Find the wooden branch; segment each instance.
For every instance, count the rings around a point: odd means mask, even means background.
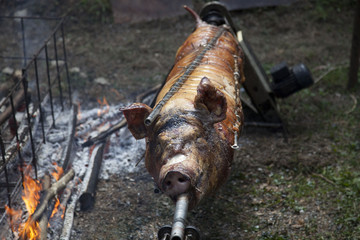
[[[19,107],[21,103],[24,99],[24,90],[21,84],[21,87],[17,92],[13,99],[14,105],[15,110]],[[0,125],[1,125],[10,117],[12,113],[12,109],[10,103],[9,105],[5,110],[5,111],[0,114]]]
[[[39,222],[40,234],[40,240],[46,240],[47,238],[47,234],[48,218],[46,214],[43,214]],[[46,191],[50,188],[51,184],[51,178],[49,174],[46,174],[43,179],[42,190],[44,191]]]
[[[106,138],[123,127],[126,126],[127,122],[125,118],[118,123],[117,124],[112,126],[106,130],[102,132],[97,136],[88,140],[82,144],[82,147],[86,147],[90,146],[94,144],[97,144],[101,142],[105,141]]]
[[[1,98],[7,96],[11,87],[11,85],[7,82],[0,84],[0,94]]]
[[[332,181],[324,176],[320,174],[314,173],[312,173],[312,175],[321,179],[330,184],[334,186],[337,186],[335,182]]]
[[[49,201],[59,192],[65,188],[67,184],[75,175],[75,171],[71,168],[60,180],[55,183],[45,192],[45,196],[42,202],[37,208],[36,210],[31,217],[32,221],[36,221],[41,217],[43,213],[47,208]]]

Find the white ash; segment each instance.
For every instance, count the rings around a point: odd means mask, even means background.
[[[145,142],[142,140],[136,140],[131,134],[126,127],[110,135],[108,146],[105,150],[99,178],[104,179],[108,179],[111,175],[131,172],[135,172],[143,166],[141,162],[138,167],[136,163],[142,160],[145,150]],[[73,153],[71,159],[71,163],[78,177],[83,177],[87,169],[87,165],[90,159],[90,153],[91,147],[83,147],[81,146],[89,137],[93,138],[97,136],[112,125],[123,119],[122,115],[118,109],[122,106],[110,106],[108,113],[104,114],[100,117],[97,116],[98,112],[105,109],[105,107],[86,110],[82,110],[79,115],[81,116],[81,124],[78,123],[77,130],[74,140],[76,144],[73,147]],[[55,127],[50,130],[46,136],[46,143],[42,145],[41,149],[38,153],[38,174],[41,178],[46,171],[50,171],[55,168],[52,166],[54,162],[62,166],[61,157],[68,141],[69,134],[68,123],[73,119],[69,119],[72,114],[71,110],[65,110],[59,114],[56,114]],[[47,115],[46,119],[47,125],[52,123],[52,119],[51,115]],[[41,131],[39,126],[37,132]]]
[[[110,138],[110,145],[107,153],[104,155],[102,169],[101,167],[100,177],[103,179],[109,179],[110,175],[129,172],[135,172],[143,167],[143,161],[145,149],[145,140],[137,140],[130,134],[132,136],[129,136],[129,132],[127,128],[123,128],[118,135],[114,133]],[[136,164],[141,161],[137,167]]]
[[[108,146],[105,150],[99,178],[103,179],[107,179],[112,175],[119,175],[137,171],[143,168],[143,160],[145,149],[145,140],[138,141],[131,135],[126,126],[120,130],[112,134],[108,139]],[[64,110],[62,113],[59,106],[54,106],[55,111],[55,126],[48,131],[46,135],[46,142],[42,143],[37,154],[37,169],[38,177],[41,179],[46,172],[52,172],[56,167],[52,164],[56,162],[58,166],[62,166],[62,156],[68,142],[69,136],[69,121],[72,121],[72,110]],[[81,144],[85,142],[89,136],[97,136],[100,132],[123,119],[122,114],[117,110],[122,106],[110,106],[109,112],[105,114],[100,118],[96,116],[98,109],[80,112],[83,117],[82,124],[88,124],[88,121],[95,122],[99,125],[89,124],[93,126],[90,131],[82,136],[77,136],[75,134],[71,157],[71,166],[75,171],[76,177],[81,178],[85,176],[87,170],[87,166],[91,158],[90,153],[91,147],[82,147]],[[54,227],[50,227],[48,235],[52,235],[52,239],[58,239],[59,234],[58,223]],[[37,136],[36,142],[42,142],[41,124],[37,124],[36,129],[34,129],[35,136]],[[52,117],[46,113],[45,124],[46,128],[52,124]],[[31,148],[27,147],[23,155],[31,156]],[[81,188],[81,184],[76,186],[77,189]],[[135,165],[140,161],[138,166]],[[20,125],[21,129],[24,125]],[[101,126],[104,122],[105,125]],[[58,221],[55,219],[52,221]],[[96,120],[101,119],[101,121]]]
[[[136,167],[136,163],[143,158],[145,150],[145,142],[136,140],[127,129],[127,127],[125,127],[120,130],[109,137],[109,145],[105,150],[99,178],[104,179],[108,179],[111,175],[137,171],[141,166]],[[92,109],[88,111],[81,111],[81,126],[76,127],[79,131],[76,135],[76,140],[78,145],[73,163],[73,167],[78,176],[84,176],[90,157],[90,147],[81,148],[81,144],[86,141],[89,137],[93,138],[99,135],[100,133],[119,121],[123,118],[118,109],[122,106],[110,106],[109,112],[100,117],[96,116],[99,109]],[[104,124],[103,127],[99,125]]]
[[[112,134],[109,139],[109,146],[105,150],[99,178],[104,179],[108,179],[111,175],[137,171],[141,166],[136,167],[136,163],[142,159],[145,151],[145,143],[143,140],[137,141],[125,127],[117,132]],[[73,165],[74,170],[78,173],[78,176],[83,176],[86,170],[87,164],[90,158],[89,154],[90,150],[90,147],[82,148],[78,147]],[[102,131],[111,125],[99,127],[95,130],[89,131],[88,136],[95,137]],[[86,141],[79,138],[77,138],[79,145]],[[107,114],[103,116],[103,123],[107,118]],[[93,114],[85,112],[84,115],[91,115]],[[121,107],[117,106],[113,108],[117,110]],[[113,114],[109,111],[110,119]],[[85,122],[81,125],[86,125],[90,123]],[[116,121],[120,121],[120,118],[116,118]],[[92,124],[93,126],[97,125]]]

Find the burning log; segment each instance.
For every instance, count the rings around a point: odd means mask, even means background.
[[[68,183],[75,175],[75,170],[71,169],[58,181],[52,185],[49,189],[45,191],[45,195],[42,202],[39,204],[36,210],[31,217],[32,221],[37,221],[43,214],[45,210],[46,210],[50,200],[59,192],[65,188]]]
[[[47,214],[43,214],[39,222],[40,234],[40,238],[41,240],[45,240],[47,239],[47,235],[48,217],[45,215]],[[43,186],[42,184],[43,191],[47,191],[50,188],[51,184],[51,178],[49,174],[46,174],[43,179]]]
[[[82,184],[83,184],[82,193],[79,199],[80,203],[80,208],[82,211],[86,211],[92,209],[95,202],[95,194],[98,176],[99,174],[102,162],[103,154],[106,143],[103,143],[103,144],[95,147],[92,153],[87,172],[86,173],[85,177]]]

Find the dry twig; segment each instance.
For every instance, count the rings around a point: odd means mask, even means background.
[[[320,174],[312,173],[312,175],[321,179],[330,184],[334,186],[336,186],[336,183],[332,181],[324,176]]]

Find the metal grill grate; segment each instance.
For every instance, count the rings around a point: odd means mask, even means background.
[[[56,126],[54,110],[54,106],[61,106],[61,111],[72,106],[72,98],[66,51],[64,31],[64,18],[13,17],[0,17],[0,25],[6,26],[0,28],[10,30],[9,34],[3,32],[2,37],[16,36],[4,46],[0,46],[0,52],[8,56],[0,56],[0,67],[9,67],[20,69],[11,73],[0,75],[7,86],[8,91],[5,97],[0,101],[0,148],[1,152],[0,167],[0,225],[4,224],[5,214],[5,205],[11,207],[20,189],[24,174],[32,166],[35,172],[35,176],[37,179],[37,152],[41,145],[46,143],[46,136],[50,129]],[[35,39],[31,31],[34,24],[38,27],[42,25],[51,30],[42,34]],[[50,124],[46,123],[45,118],[51,118]],[[35,54],[30,51],[36,48]]]

